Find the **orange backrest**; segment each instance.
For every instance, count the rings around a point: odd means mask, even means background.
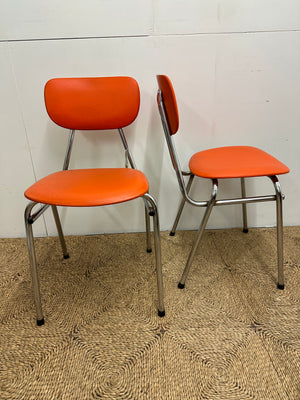
[[[165,75],[157,75],[157,80],[159,88],[162,94],[163,101],[168,122],[170,130],[170,134],[173,135],[177,133],[179,126],[179,120],[177,103],[175,93],[173,88],[172,83],[169,78]]]
[[[46,84],[44,93],[46,108],[50,118],[57,124],[65,128],[77,130],[91,130],[114,129],[125,127],[134,121],[138,113],[140,104],[140,95],[138,83],[132,77],[92,77],[90,78],[57,78],[49,80]]]

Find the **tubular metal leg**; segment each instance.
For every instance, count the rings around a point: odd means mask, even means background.
[[[178,288],[182,289],[184,288],[186,279],[188,274],[195,255],[197,249],[203,233],[205,229],[207,223],[213,207],[215,203],[217,194],[218,184],[217,180],[213,180],[213,186],[211,196],[205,211],[204,215],[197,233],[190,253],[188,259],[187,263],[184,270],[180,281],[178,284]]]
[[[58,214],[57,207],[53,205],[51,206],[52,210],[56,225],[60,241],[63,253],[63,255],[64,259],[70,258],[69,257],[69,256],[66,245],[62,229],[59,216]]]
[[[277,177],[273,176],[274,177],[270,177],[274,185],[276,194],[276,205],[277,227],[277,246],[278,268],[278,279],[277,288],[283,290],[284,288],[284,282],[283,259],[283,227],[282,204],[283,199],[280,184]]]
[[[30,215],[32,208],[37,204],[33,202],[29,203],[25,210],[25,225],[27,241],[29,255],[30,267],[32,282],[36,307],[37,319],[37,325],[44,325],[44,320],[41,303],[40,290],[39,280],[37,270],[36,257],[34,243],[32,228],[32,223],[30,219]]]
[[[177,215],[173,225],[172,229],[170,233],[170,236],[174,236],[176,231],[177,226],[183,210],[186,200],[184,196],[183,197],[181,203],[179,207]],[[186,190],[188,194],[194,178],[194,175],[191,175],[187,184]]]
[[[244,233],[248,233],[247,215],[247,212],[246,203],[242,203],[243,219],[243,231]],[[245,178],[241,178],[241,187],[242,197],[244,198],[246,197],[245,182]]]
[[[146,232],[147,248],[147,252],[150,253],[152,252],[151,240],[150,223],[150,218],[149,213],[146,206],[145,207],[145,218]]]
[[[156,203],[152,196],[151,197],[148,193],[143,196],[151,205],[151,215],[153,216],[154,236],[155,253],[156,261],[157,284],[158,290],[158,315],[162,318],[165,314],[164,302],[163,287],[162,267],[161,258],[161,253],[160,234],[159,219],[157,207]]]

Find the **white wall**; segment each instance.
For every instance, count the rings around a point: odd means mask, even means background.
[[[1,134],[0,167],[0,237],[24,236],[23,210],[27,202],[23,195],[24,190],[37,179],[51,172],[61,169],[68,134],[48,120],[43,103],[43,87],[48,79],[61,76],[96,76],[129,75],[136,78],[141,87],[141,108],[137,121],[125,131],[138,167],[146,173],[150,182],[150,191],[158,201],[162,231],[170,228],[176,213],[180,195],[165,144],[156,104],[156,73],[165,73],[172,78],[177,97],[181,119],[180,132],[175,138],[183,168],[187,167],[188,159],[193,152],[215,146],[238,144],[254,145],[271,153],[289,166],[292,172],[282,177],[281,182],[286,198],[284,202],[284,221],[286,225],[300,225],[300,141],[299,137],[300,119],[300,4],[298,0],[250,0],[243,2],[236,0],[130,0],[51,1],[47,3],[36,0],[4,2],[0,0],[0,89],[0,130]],[[144,229],[143,203],[139,200],[126,204],[95,209],[64,209],[60,210],[65,234],[140,231]],[[124,157],[118,136],[110,133],[83,132],[77,136],[70,166],[77,168],[87,166],[124,165]],[[209,223],[210,228],[241,226],[241,207],[216,207]],[[273,226],[275,222],[275,205],[267,204],[249,205],[249,226]],[[196,228],[203,210],[187,206],[179,227],[185,229]],[[50,211],[34,225],[35,234],[56,234]],[[269,193],[273,191],[271,182],[261,178],[255,182],[247,180],[249,194]],[[220,183],[220,196],[239,196],[239,183],[230,180]],[[195,185],[192,194],[200,200],[209,194],[210,184],[203,181],[201,185]]]

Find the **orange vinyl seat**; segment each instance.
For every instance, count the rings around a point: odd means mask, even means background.
[[[158,212],[155,199],[148,193],[149,185],[146,177],[141,171],[137,170],[124,133],[123,129],[134,121],[138,114],[140,103],[140,95],[138,83],[132,77],[97,77],[93,78],[58,78],[48,81],[45,86],[45,104],[49,117],[58,125],[70,130],[68,145],[62,171],[53,173],[39,180],[25,191],[25,197],[30,201],[25,210],[25,224],[30,263],[30,268],[35,298],[38,325],[44,324],[44,320],[41,303],[39,279],[37,269],[32,227],[33,222],[51,205],[64,257],[69,257],[59,217],[57,206],[84,207],[105,206],[142,198],[144,202],[146,223],[147,251],[151,253],[150,216],[153,217],[155,252],[158,298],[158,316],[164,316],[163,286]],[[125,150],[126,168],[93,168],[68,170],[75,130],[113,130],[118,131]],[[42,205],[37,211],[33,212],[34,207],[38,204]],[[129,162],[131,168],[126,167]]]
[[[249,177],[268,176],[283,174],[289,172],[289,169],[281,162],[269,154],[255,147],[249,146],[229,146],[205,150],[197,153],[192,156],[189,162],[189,167],[192,174],[204,178],[219,179]]]
[[[100,168],[96,169],[83,169],[60,171],[49,175],[37,182],[25,191],[25,196],[34,202],[59,206],[83,207],[100,206],[119,203],[135,199],[142,196],[147,193],[149,187],[147,179],[141,171],[133,169],[117,168]]]
[[[289,168],[271,155],[255,147],[249,146],[237,146],[219,147],[197,152],[189,159],[189,171],[182,171],[176,153],[172,136],[179,131],[179,118],[177,102],[172,83],[166,75],[157,75],[158,86],[157,101],[166,140],[173,165],[183,197],[170,234],[174,235],[182,212],[186,202],[192,205],[205,208],[205,212],[201,222],[178,287],[183,289],[194,257],[212,210],[214,206],[234,204],[242,204],[243,220],[243,231],[247,233],[248,229],[246,203],[276,201],[277,223],[277,242],[278,288],[283,290],[284,286],[283,261],[283,236],[282,203],[283,197],[277,175],[289,173]],[[275,195],[246,197],[245,178],[261,177],[262,176],[270,178],[275,188]],[[227,179],[229,178],[239,178],[241,182],[241,191],[242,197],[229,199],[217,199],[218,187],[218,179]],[[195,177],[211,179],[212,189],[209,199],[204,201],[195,200],[190,197],[189,192]],[[190,176],[187,185],[184,180],[185,176]]]

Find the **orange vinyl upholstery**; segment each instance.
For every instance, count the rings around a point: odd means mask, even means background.
[[[170,129],[170,134],[172,135],[176,134],[179,128],[179,120],[177,102],[172,83],[168,77],[164,75],[157,75],[157,79],[159,87],[163,94],[164,101],[164,105],[166,110],[166,114],[168,121]]]
[[[35,202],[60,206],[85,207],[100,206],[119,203],[135,199],[144,195],[148,191],[149,185],[146,177],[141,171],[127,168],[101,168],[97,169],[83,169],[60,171],[49,175],[37,182],[25,191],[25,196],[30,200]]]
[[[120,128],[125,127],[133,122],[138,114],[140,103],[140,96],[139,87],[136,81],[130,77],[98,77],[94,78],[59,78],[53,79],[47,82],[44,93],[46,109],[51,119],[57,124],[65,128],[81,130],[99,130]]]
[[[269,154],[257,148],[249,146],[229,146],[206,150],[197,153],[192,156],[189,162],[190,171],[195,175],[201,177],[215,179],[249,177],[264,176],[268,176],[284,174],[289,172],[289,168]]]

